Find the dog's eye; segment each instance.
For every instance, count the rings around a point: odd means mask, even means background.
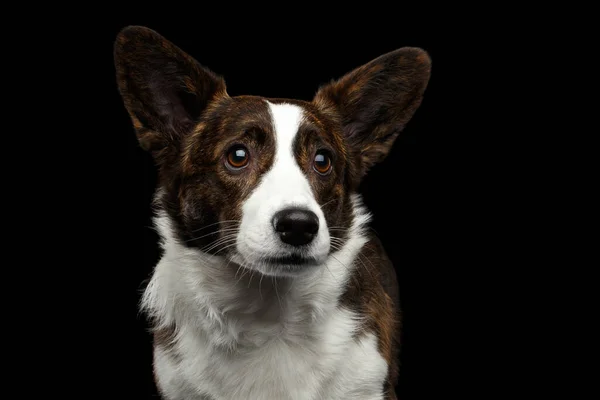
[[[240,145],[236,145],[231,148],[228,152],[227,157],[227,164],[229,168],[236,170],[243,168],[247,166],[249,161],[249,152],[244,146]]]
[[[314,160],[313,167],[315,171],[322,175],[328,174],[331,170],[332,164],[331,159],[329,155],[326,151],[321,150],[316,153]]]

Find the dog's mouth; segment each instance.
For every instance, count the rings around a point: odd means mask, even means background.
[[[237,264],[246,268],[255,270],[267,275],[276,276],[293,276],[300,275],[311,270],[323,263],[315,257],[310,255],[296,254],[295,253],[282,255],[267,255],[250,260],[246,259],[239,254],[231,255],[230,260]]]
[[[292,254],[290,255],[272,257],[266,257],[260,260],[260,270],[268,275],[283,276],[293,276],[302,274],[312,270],[320,264],[317,259],[313,257],[296,254]]]
[[[317,260],[313,257],[307,257],[297,254],[290,255],[273,257],[269,257],[265,258],[263,262],[272,266],[275,267],[283,265],[298,266],[302,266],[317,265]]]

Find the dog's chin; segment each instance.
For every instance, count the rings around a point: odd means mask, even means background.
[[[293,277],[305,275],[311,272],[324,263],[324,258],[323,260],[310,256],[306,256],[297,254],[283,255],[273,255],[275,256],[266,255],[249,261],[239,254],[235,254],[230,257],[231,261],[245,268],[256,271],[268,276],[279,277]]]

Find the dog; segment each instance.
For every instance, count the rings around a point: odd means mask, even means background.
[[[334,81],[319,86],[312,101],[228,95],[224,79],[152,29],[130,25],[119,32],[113,48],[118,88],[141,147],[151,154],[159,176],[155,197],[155,226],[160,235],[162,254],[144,291],[140,307],[146,314],[153,334],[153,367],[155,383],[162,398],[169,400],[229,400],[396,399],[400,329],[399,295],[395,270],[379,240],[368,230],[370,215],[357,191],[359,184],[369,169],[386,157],[392,145],[420,105],[430,77],[431,59],[425,50],[409,46],[381,55]]]

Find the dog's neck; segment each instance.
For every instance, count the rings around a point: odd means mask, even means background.
[[[366,240],[362,229],[369,216],[356,207],[355,222],[349,232],[349,238],[342,248],[334,252],[325,263],[300,276],[294,277],[271,277],[231,264],[223,257],[209,255],[182,245],[174,238],[168,217],[162,213],[155,221],[163,241],[164,253],[144,294],[143,307],[154,319],[157,326],[176,328],[177,335],[194,333],[205,338],[207,344],[228,349],[250,348],[264,345],[268,340],[283,339],[294,341],[318,333],[319,324],[338,307],[338,301],[354,268],[354,261]]]

